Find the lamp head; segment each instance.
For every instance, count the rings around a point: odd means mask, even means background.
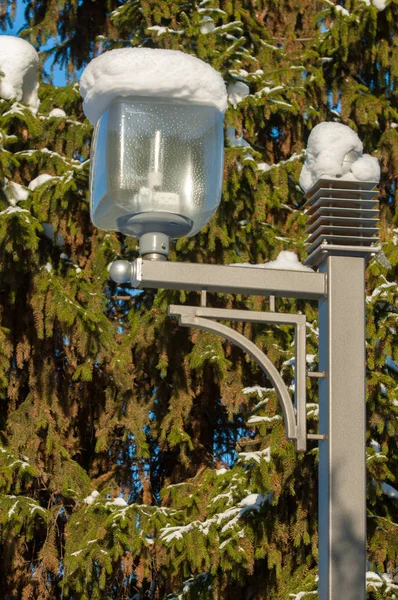
[[[120,231],[126,235],[140,238],[140,254],[146,254],[149,246],[154,245],[152,251],[167,255],[168,239],[195,235],[210,219],[217,208],[221,198],[223,158],[223,126],[222,113],[213,106],[176,103],[165,99],[139,98],[115,99],[98,121],[93,142],[93,153],[90,177],[91,213],[93,223],[101,229]]]
[[[140,254],[154,258],[167,256],[169,239],[195,235],[206,225],[218,207],[221,197],[223,165],[223,112],[226,107],[226,90],[221,76],[206,63],[182,52],[145,49],[122,49],[105,53],[92,61],[82,75],[81,87],[86,114],[96,119],[96,125],[92,147],[90,176],[91,216],[93,223],[100,229],[120,231],[126,235],[140,238]],[[134,67],[133,76],[125,72],[128,61]],[[103,81],[111,72],[115,73],[114,79]],[[117,71],[123,65],[123,78]],[[112,60],[116,66],[111,70]]]

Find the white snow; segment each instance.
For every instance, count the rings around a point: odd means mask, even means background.
[[[384,11],[387,5],[387,0],[372,0],[372,4],[375,6],[378,11]]]
[[[274,164],[268,165],[268,163],[262,163],[264,162],[257,163],[257,170],[264,171],[268,171],[272,169],[278,168],[281,166],[294,161],[299,160],[305,155],[305,151],[299,154],[295,153],[292,156],[287,159]]]
[[[238,506],[231,507],[222,512],[217,514],[203,522],[195,521],[183,526],[173,526],[167,525],[160,530],[160,539],[168,543],[175,539],[182,539],[184,535],[196,529],[198,531],[204,535],[208,535],[212,525],[220,526],[226,521],[221,530],[221,534],[238,525],[239,520],[247,511],[254,510],[259,511],[261,506],[272,499],[272,493],[265,497],[260,494],[250,494],[241,500]],[[238,532],[239,537],[244,536]]]
[[[7,214],[11,214],[19,212],[22,212],[29,213],[29,211],[25,209],[21,209],[20,207],[16,206],[10,206],[6,209],[0,212],[0,215]]]
[[[238,104],[246,97],[250,94],[250,89],[248,85],[241,81],[237,81],[228,85],[228,100],[233,106],[236,110]]]
[[[240,501],[239,506],[244,509],[239,516],[241,516],[246,510],[253,509],[259,511],[261,506],[265,503],[269,501],[271,495],[265,496],[261,494],[251,494],[246,497]]]
[[[29,183],[28,188],[32,191],[36,189],[37,187],[50,180],[56,178],[55,176],[45,173],[37,176],[37,177]]]
[[[387,495],[389,497],[393,499],[398,499],[398,491],[390,485],[384,482],[381,485],[383,493]]]
[[[200,24],[200,32],[205,35],[212,32],[215,28],[215,24],[213,20],[210,16],[204,16],[201,21]]]
[[[115,505],[116,506],[124,507],[128,505],[126,501],[121,497],[117,497],[119,498],[115,498],[111,504]]]
[[[376,158],[368,155],[363,155],[363,145],[357,134],[349,127],[340,123],[326,122],[319,124],[312,130],[308,140],[306,159],[300,175],[300,186],[306,193],[321,177],[354,181],[373,181],[377,183],[380,179],[380,167]]]
[[[257,393],[262,400],[263,396],[263,392],[271,391],[269,390],[272,388],[266,388],[255,385],[256,386],[247,387],[242,389],[243,394],[248,394]]]
[[[340,5],[335,5],[335,8],[336,12],[340,12],[343,16],[348,16],[350,15],[349,11],[342,6]]]
[[[208,3],[209,0],[205,0],[200,3],[202,7],[197,9],[198,14],[199,13],[204,13],[202,12],[210,13],[210,12],[222,15],[227,15],[227,13],[223,10],[219,8],[211,7],[205,7],[203,8],[204,5]]]
[[[12,198],[13,199],[17,202],[26,200],[28,198],[29,194],[28,190],[20,184],[14,182],[10,182],[9,187],[11,192]],[[11,202],[11,198],[9,198],[10,204]]]
[[[280,85],[279,85],[272,88],[271,88],[268,86],[266,86],[257,92],[256,92],[255,96],[261,97],[263,94],[268,95],[274,92],[279,91],[284,89],[284,87]]]
[[[26,200],[28,198],[29,194],[28,190],[20,184],[5,179],[4,184],[4,190],[7,196],[8,201],[11,206],[16,206],[17,202]]]
[[[235,128],[231,126],[227,126],[227,139],[230,147],[242,147],[246,148],[251,147],[249,143],[243,138],[243,133],[242,133],[237,137]]]
[[[271,458],[271,449],[272,448],[268,447],[263,450],[251,452],[242,452],[238,453],[238,457],[240,461],[246,462],[250,462],[254,461],[255,462],[260,463],[262,457],[266,462],[270,462]]]
[[[95,500],[99,495],[99,493],[97,490],[93,490],[90,495],[85,498],[84,498],[83,502],[89,505],[93,504]]]
[[[281,251],[278,256],[276,260],[261,264],[239,263],[235,263],[230,266],[272,269],[302,271],[313,272],[313,269],[304,265],[299,261],[297,256],[294,252],[288,251]]]
[[[278,420],[282,418],[280,415],[276,415],[272,417],[264,416],[253,416],[248,419],[247,424],[260,424],[268,422],[272,422]]]
[[[397,283],[395,282],[391,282],[387,281],[383,276],[385,283],[381,284],[374,289],[371,295],[366,297],[366,300],[369,302],[373,299],[378,296],[386,297],[397,287]]]
[[[318,417],[319,415],[319,405],[316,403],[306,403],[307,418],[308,417],[312,416],[313,417]]]
[[[229,544],[232,540],[232,539],[233,538],[229,537],[220,544],[219,549],[221,550]]]
[[[162,528],[161,533],[159,537],[167,543],[171,542],[174,539],[182,539],[184,533],[189,532],[193,528],[193,524],[189,524],[185,526],[170,527],[166,526],[167,527]]]
[[[265,172],[271,169],[271,165],[267,163],[263,162],[259,162],[261,163],[257,163],[257,170]]]
[[[65,117],[67,116],[64,110],[59,108],[53,108],[48,115],[50,117],[58,118]]]
[[[169,33],[180,34],[180,35],[185,33],[185,30],[177,30],[171,29],[167,27],[161,26],[150,26],[152,27],[148,27],[148,31],[155,31],[157,32],[157,36],[161,36],[162,34]]]
[[[317,358],[316,355],[311,354],[307,354],[306,357],[306,363],[311,364],[313,364]],[[296,360],[295,357],[293,357],[287,360],[282,363],[284,366],[288,366],[290,365],[294,366],[296,364]]]
[[[291,366],[295,365],[296,361],[295,357],[293,357],[287,360],[282,363],[283,366]]]
[[[9,111],[4,112],[2,116],[5,117],[6,115],[17,114],[23,115],[24,114],[25,106],[19,102],[14,102],[11,107]]]
[[[37,92],[39,84],[37,80],[39,59],[38,54],[32,45],[19,37],[6,35],[0,35],[0,70],[4,75],[0,77],[0,97],[4,99],[14,99],[27,103],[33,113],[37,113],[40,102],[38,98]]]
[[[281,251],[278,256],[276,260],[263,264],[263,268],[270,269],[292,270],[296,271],[300,271],[313,272],[313,269],[304,265],[299,261],[297,256],[294,252],[288,251]]]
[[[372,588],[381,588],[382,586],[386,586],[385,592],[389,593],[388,592],[392,590],[398,590],[398,585],[394,584],[392,579],[387,573],[383,573],[381,576],[374,572],[366,572],[366,579],[367,587]],[[393,598],[397,597],[394,594],[392,597]]]
[[[370,446],[374,449],[376,453],[380,453],[381,449],[381,447],[379,443],[375,440],[373,438],[370,442]]]
[[[219,469],[216,469],[215,472],[218,477],[219,476],[224,474],[229,470],[223,467]]]
[[[51,264],[52,263],[47,262],[46,265],[45,264],[43,268],[49,273],[52,272],[53,268]]]
[[[382,582],[382,580],[380,576],[377,573],[373,572],[367,572],[366,575],[366,580],[373,580],[378,582]]]
[[[376,158],[371,156],[367,154],[364,154],[351,165],[351,172],[356,180],[359,181],[373,180],[378,181],[380,180],[380,167],[378,162]]]
[[[126,48],[108,51],[92,60],[83,72],[80,83],[80,92],[84,99],[83,106],[85,114],[94,125],[108,106],[116,97],[140,96],[165,97],[191,103],[211,105],[224,112],[227,107],[227,96],[225,84],[220,74],[209,65],[197,58],[179,51],[147,48]]]
[[[44,508],[38,505],[34,504],[30,504],[30,514],[32,514],[37,510],[44,512],[46,512]]]
[[[11,516],[15,511],[16,508],[18,504],[18,499],[13,505],[8,512],[8,517],[12,517]]]
[[[19,464],[21,469],[27,468],[29,465],[29,463],[25,461],[19,460],[21,459],[17,459],[12,462],[12,463],[8,465],[8,467],[12,467],[16,464]]]

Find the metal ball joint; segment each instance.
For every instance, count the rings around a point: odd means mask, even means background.
[[[122,284],[127,283],[131,281],[132,271],[132,266],[130,262],[123,260],[117,260],[111,264],[109,274],[110,272],[110,278],[116,283]]]

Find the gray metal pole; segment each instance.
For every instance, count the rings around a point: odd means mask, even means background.
[[[319,600],[364,600],[366,596],[366,505],[365,472],[365,285],[364,277],[365,258],[345,256],[328,256],[319,268],[328,275],[328,296],[319,302],[319,358],[320,370],[326,372],[326,378],[320,381],[320,432],[327,434],[327,440],[319,442]]]

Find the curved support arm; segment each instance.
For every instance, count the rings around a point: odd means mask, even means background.
[[[253,360],[257,363],[272,383],[277,393],[283,413],[287,438],[296,441],[296,450],[303,452],[306,448],[305,440],[299,441],[298,437],[296,419],[294,408],[287,388],[279,372],[269,359],[255,344],[239,333],[229,327],[205,318],[182,315],[178,318],[181,326],[194,327],[217,334],[230,341],[249,354]]]

